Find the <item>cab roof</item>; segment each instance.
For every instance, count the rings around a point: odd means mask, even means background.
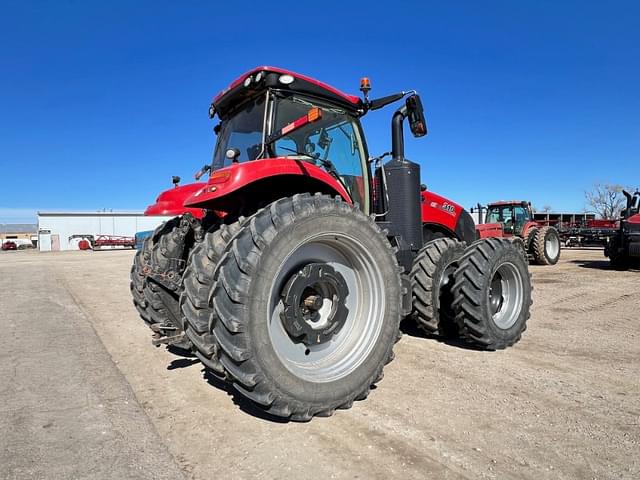
[[[228,87],[217,94],[213,100],[213,104],[220,117],[224,117],[234,106],[246,99],[257,95],[270,87],[315,96],[351,111],[356,112],[363,109],[364,105],[359,97],[347,94],[329,85],[307,76],[281,68],[269,66],[259,66],[245,73],[232,82]],[[293,80],[288,83],[281,82],[282,76],[290,76],[284,80]]]
[[[526,204],[529,202],[522,200],[503,200],[499,201],[488,203],[488,207],[497,206],[502,206],[521,205]]]

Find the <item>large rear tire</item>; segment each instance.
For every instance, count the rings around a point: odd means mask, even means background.
[[[457,266],[457,262],[462,256],[465,250],[465,243],[451,238],[439,238],[428,243],[422,248],[414,260],[410,275],[412,290],[413,317],[420,328],[427,333],[445,336],[451,336],[456,334],[455,315],[451,307],[453,298],[451,288],[453,284],[453,273]]]
[[[508,240],[497,238],[491,238],[476,242],[467,248],[454,275],[455,282],[453,286],[454,301],[453,305],[461,338],[474,346],[488,350],[504,349],[518,342],[526,328],[526,323],[530,315],[531,295],[532,288],[527,262],[523,257],[519,247]]]
[[[218,264],[211,296],[213,304],[212,332],[220,348],[220,360],[236,390],[270,414],[298,421],[308,421],[314,416],[330,416],[337,408],[349,408],[354,401],[366,398],[372,385],[381,379],[384,365],[393,358],[393,345],[398,338],[402,296],[399,266],[388,239],[373,220],[352,206],[327,196],[304,194],[278,200],[254,215],[230,243]]]
[[[559,234],[554,227],[546,226],[539,229],[533,242],[533,248],[535,261],[540,265],[555,265],[558,261],[560,257],[561,247]]]

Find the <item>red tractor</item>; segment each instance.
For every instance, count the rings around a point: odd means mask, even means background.
[[[218,137],[208,180],[185,200],[184,207],[203,210],[203,216],[181,215],[155,239],[149,262],[133,267],[132,278],[139,274],[173,299],[179,297],[180,323],[176,341],[188,339],[196,355],[210,371],[232,383],[236,390],[272,415],[303,421],[330,414],[368,396],[371,386],[381,380],[383,367],[393,358],[393,344],[400,338],[399,322],[411,313],[427,331],[442,331],[445,324],[473,346],[490,350],[506,348],[518,341],[529,317],[531,288],[527,263],[518,248],[506,239],[492,238],[476,241],[475,225],[469,213],[454,203],[426,190],[420,183],[420,165],[405,159],[403,127],[406,120],[414,137],[426,136],[427,128],[420,97],[413,90],[370,100],[368,78],[361,81],[362,98],[345,93],[311,78],[275,67],[259,67],[244,74],[214,98],[208,114],[220,120],[214,130]],[[378,157],[369,157],[360,117],[402,99],[391,120],[392,150]]]
[[[518,243],[529,259],[540,265],[554,265],[559,261],[561,248],[560,235],[555,227],[535,221],[530,203],[526,201],[500,201],[492,203],[485,207],[478,205],[477,209],[479,217],[479,223],[476,228],[479,238],[507,238]]]
[[[619,228],[616,234],[608,240],[604,252],[605,256],[609,257],[611,266],[617,269],[625,269],[629,267],[632,260],[636,260],[640,259],[640,193],[638,190],[632,195],[625,191],[622,191],[627,201],[626,207],[623,211],[619,223]]]

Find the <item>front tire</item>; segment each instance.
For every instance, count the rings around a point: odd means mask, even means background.
[[[130,289],[134,304],[140,316],[148,327],[153,330],[152,325],[157,322],[152,318],[148,309],[148,304],[144,294],[145,282],[145,276],[143,272],[145,261],[145,256],[149,258],[150,247],[149,243],[151,240],[149,236],[144,241],[141,249],[136,252],[130,273]]]
[[[523,257],[519,247],[506,239],[491,238],[476,242],[467,248],[454,275],[455,282],[453,288],[454,300],[453,305],[461,337],[469,343],[477,347],[488,350],[504,349],[518,342],[526,328],[526,323],[530,315],[531,295],[532,288],[527,262]]]
[[[622,248],[622,239],[619,233],[612,237],[609,243],[605,249],[605,253],[609,258],[611,267],[617,270],[624,270],[629,268],[630,258]]]
[[[163,337],[177,337],[169,344],[183,350],[190,350],[191,344],[188,339],[184,338],[179,304],[181,266],[194,241],[194,232],[190,225],[180,217],[174,217],[156,228],[152,235],[145,239],[142,249],[136,254],[131,272],[131,290],[136,308],[145,322],[154,333],[154,341],[170,340]],[[157,272],[168,272],[172,277],[172,281],[164,285],[152,278]]]
[[[352,206],[327,196],[304,194],[278,200],[256,214],[241,230],[227,248],[218,265],[211,297],[213,302],[213,334],[220,347],[220,360],[235,388],[270,414],[298,421],[308,421],[314,416],[329,416],[338,408],[349,408],[355,400],[366,398],[372,385],[381,380],[383,366],[392,359],[392,348],[398,336],[401,313],[401,291],[400,270],[389,242],[374,221]]]

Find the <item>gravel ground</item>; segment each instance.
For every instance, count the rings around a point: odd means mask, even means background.
[[[134,414],[140,406],[153,427],[143,438],[130,438],[132,428],[123,411],[114,410],[110,428],[124,446],[130,441],[153,447],[139,452],[138,471],[145,471],[166,448],[187,478],[450,478],[543,479],[640,478],[640,298],[637,271],[619,272],[610,270],[600,250],[563,251],[559,265],[551,267],[533,266],[534,304],[528,330],[519,344],[503,352],[481,352],[423,337],[410,327],[396,348],[396,359],[385,370],[385,378],[366,400],[329,418],[318,418],[309,423],[277,423],[263,418],[241,399],[204,373],[199,362],[151,346],[149,331],[138,318],[128,291],[128,273],[132,259],[131,251],[79,252],[40,254],[33,252],[2,252],[0,270],[3,291],[0,325],[5,334],[2,372],[1,400],[5,405],[24,401],[24,393],[14,387],[45,366],[37,362],[11,376],[10,364],[48,353],[54,358],[79,347],[84,353],[73,360],[81,367],[90,360],[96,364],[93,376],[82,377],[84,385],[103,385],[103,370],[116,372],[130,385]],[[15,309],[15,299],[46,295],[53,305],[69,298],[77,312],[71,325],[78,335],[70,339],[68,330],[50,328],[36,349],[26,336],[13,336],[13,342],[6,341],[6,333],[20,330],[20,324],[47,325],[47,315],[37,302],[23,302]],[[39,461],[32,455],[14,458],[29,450],[46,448],[41,437],[23,433],[0,437],[1,478],[48,478],[25,473],[25,462]],[[35,403],[23,415],[31,423],[42,415],[44,405]],[[64,392],[44,387],[42,394],[55,404]],[[70,448],[66,460],[62,454],[44,460],[83,462]],[[0,408],[1,423],[25,432],[13,424],[6,408]],[[88,427],[100,420],[91,415],[74,421]],[[85,408],[95,409],[100,399],[86,394]],[[89,342],[95,333],[103,345],[74,347]],[[71,366],[63,361],[59,377],[69,377]],[[114,456],[113,444],[104,443],[102,455]],[[100,473],[101,461],[86,459],[97,464],[95,478],[112,478]],[[117,478],[138,478],[123,467]],[[69,443],[63,429],[51,433]],[[77,478],[88,478],[79,464]],[[109,355],[94,355],[95,348]]]

